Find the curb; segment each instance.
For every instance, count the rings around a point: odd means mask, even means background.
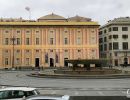
[[[130,78],[130,75],[124,75],[126,74],[122,75],[103,75],[105,76],[101,75],[93,75],[85,76],[87,75],[82,76],[78,76],[66,75],[52,75],[42,74],[42,76],[38,74],[32,74],[34,75],[30,74],[26,76],[32,77],[43,78],[51,78],[64,79],[113,79],[126,78]]]

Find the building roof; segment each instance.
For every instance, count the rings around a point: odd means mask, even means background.
[[[76,16],[68,18],[68,21],[72,21],[81,22],[90,22],[92,20],[89,18],[83,17],[76,15]]]
[[[120,18],[116,18],[112,20],[109,20],[108,23],[100,27],[101,28],[103,28],[110,25],[130,25],[130,17],[118,17]]]
[[[90,26],[99,26],[98,22],[0,22],[0,26],[6,25],[7,27],[7,25],[10,26],[20,26],[18,25],[25,26],[54,26],[52,25],[59,26],[57,25],[66,26],[87,26],[85,25]]]
[[[59,15],[57,15],[53,13],[51,14],[50,14],[43,16],[37,19],[40,20],[65,20],[67,19]]]

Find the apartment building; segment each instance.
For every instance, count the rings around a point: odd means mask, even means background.
[[[112,63],[113,66],[120,66],[120,64],[129,64],[130,62],[130,18],[128,17],[119,17],[121,18],[116,18],[113,20],[108,21],[108,23],[100,27],[99,36],[99,46],[100,58],[105,58],[109,59],[110,63]]]

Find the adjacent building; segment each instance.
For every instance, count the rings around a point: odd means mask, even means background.
[[[110,63],[112,63],[113,66],[120,66],[120,64],[129,64],[130,62],[130,18],[128,17],[119,17],[121,18],[116,18],[113,20],[108,21],[108,23],[104,25],[101,28],[100,26],[99,39],[99,44],[100,58],[105,58],[109,59]]]
[[[49,67],[53,66],[57,67],[66,66],[70,66],[64,61],[67,59],[98,59],[99,57],[99,46],[98,33],[99,26],[97,22],[93,22],[90,18],[80,17],[81,16],[76,16],[69,18],[65,18],[61,16],[52,13],[48,15],[41,17],[36,20],[23,20],[22,18],[18,19],[1,19],[0,22],[0,67],[2,68],[19,67]]]

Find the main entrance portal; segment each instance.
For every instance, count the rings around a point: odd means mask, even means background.
[[[54,59],[52,58],[50,58],[50,67],[54,67]]]
[[[39,67],[39,58],[35,58],[35,67]]]

